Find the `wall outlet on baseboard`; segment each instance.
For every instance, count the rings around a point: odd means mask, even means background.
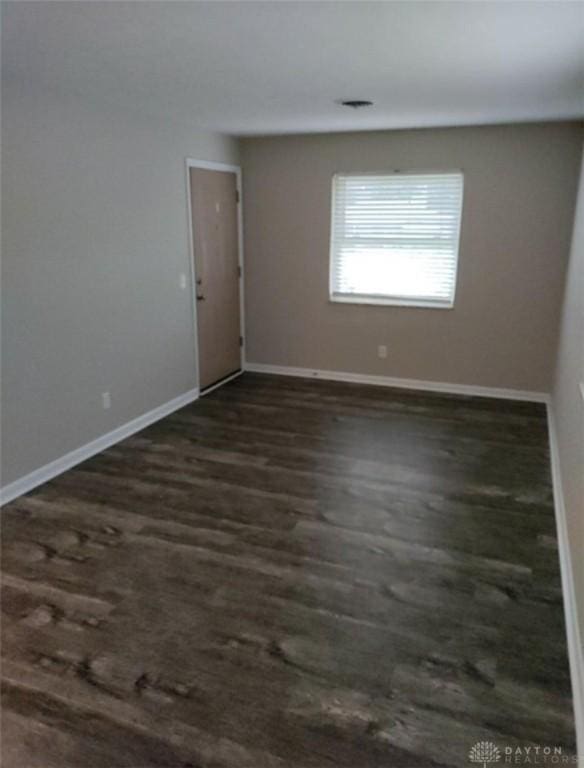
[[[102,393],[102,405],[103,409],[109,409],[111,406],[111,399],[110,392],[106,391]]]
[[[378,348],[378,357],[381,358],[387,358],[387,346],[383,345],[379,345]]]

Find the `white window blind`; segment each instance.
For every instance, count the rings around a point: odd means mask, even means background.
[[[452,307],[454,300],[463,191],[463,175],[459,172],[435,174],[336,175],[333,180],[330,287],[331,299],[336,301]]]

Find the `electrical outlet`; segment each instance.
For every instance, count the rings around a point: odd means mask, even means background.
[[[102,403],[103,409],[109,409],[111,406],[111,398],[110,393],[107,391],[102,393]]]
[[[187,279],[186,274],[182,273],[180,275],[180,288],[184,290],[187,286]]]
[[[384,345],[379,345],[378,348],[378,357],[381,358],[387,358],[387,347]]]

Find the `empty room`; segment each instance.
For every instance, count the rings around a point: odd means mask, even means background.
[[[1,3],[1,646],[2,768],[446,768],[584,764],[584,1],[460,1],[26,1]]]

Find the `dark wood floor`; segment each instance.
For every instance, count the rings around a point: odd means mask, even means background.
[[[544,407],[532,404],[411,393],[379,388],[248,374],[5,507],[3,517],[4,768],[91,768],[168,767],[245,768],[469,766],[468,751],[476,741],[491,740],[500,747],[555,745],[570,753],[574,739]]]

